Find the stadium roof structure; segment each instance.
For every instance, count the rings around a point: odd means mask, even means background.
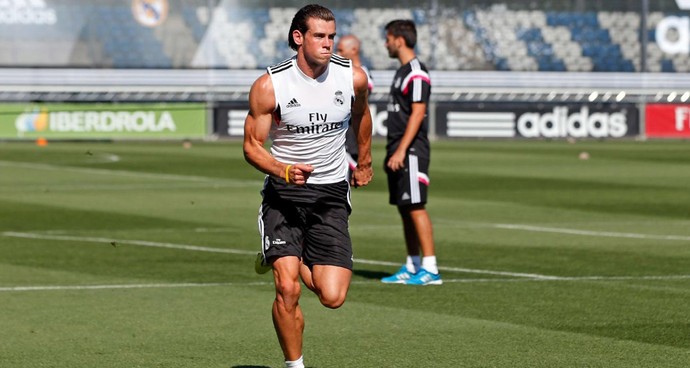
[[[7,102],[211,102],[246,101],[250,87],[254,80],[264,72],[263,70],[225,70],[205,69],[201,70],[141,69],[38,69],[6,68],[0,70],[0,101]],[[690,100],[690,75],[683,73],[603,73],[468,71],[431,71],[433,101],[480,102],[484,101],[547,102],[636,103],[653,102],[684,103]],[[376,86],[370,98],[375,101],[386,101],[394,70],[372,71]]]

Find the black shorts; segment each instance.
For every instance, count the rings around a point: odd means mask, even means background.
[[[394,172],[389,169],[386,165],[390,156],[387,156],[384,162],[385,170],[387,174],[389,193],[389,203],[398,206],[404,206],[418,204],[426,204],[427,200],[427,193],[430,180],[428,174],[429,164],[429,160],[421,158],[419,156],[408,154],[405,160],[404,168]]]
[[[258,220],[262,243],[262,253],[269,263],[280,257],[293,256],[301,258],[304,264],[311,268],[314,265],[331,265],[343,267],[351,270],[353,266],[352,246],[348,228],[348,219],[351,211],[349,184],[345,181],[332,184],[308,184],[304,186],[288,185],[284,182],[268,177],[262,192],[263,198]]]

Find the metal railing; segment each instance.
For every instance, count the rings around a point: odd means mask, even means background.
[[[157,102],[164,101],[173,102],[186,101],[203,102],[246,101],[250,86],[264,70],[208,70],[56,69],[0,69],[0,101],[5,102]],[[639,103],[662,102],[686,103],[690,98],[690,75],[682,73],[589,73],[557,72],[431,71],[433,99],[437,101],[471,101],[616,102]],[[372,71],[376,86],[370,98],[381,101],[386,99],[394,71]]]

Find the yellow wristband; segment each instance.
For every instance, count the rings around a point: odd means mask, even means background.
[[[290,184],[289,174],[289,170],[292,166],[293,165],[288,165],[286,166],[285,175],[285,179],[287,184]]]

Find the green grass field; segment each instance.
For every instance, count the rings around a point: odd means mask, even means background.
[[[355,274],[347,302],[340,310],[326,310],[305,287],[302,299],[306,322],[304,354],[308,367],[687,367],[690,363],[690,143],[678,141],[659,142],[461,141],[433,143],[429,206],[444,285],[425,287],[380,284],[378,279],[395,271],[404,258],[401,224],[395,209],[387,204],[381,141],[374,147],[375,179],[371,186],[354,190],[351,229],[355,251]],[[253,273],[253,256],[260,245],[256,223],[262,175],[243,161],[240,142],[195,143],[190,150],[177,143],[51,143],[45,147],[16,142],[0,144],[0,367],[225,367],[282,367],[282,356],[271,322],[270,310],[274,295],[271,276]],[[591,154],[589,161],[577,158],[583,150]]]

